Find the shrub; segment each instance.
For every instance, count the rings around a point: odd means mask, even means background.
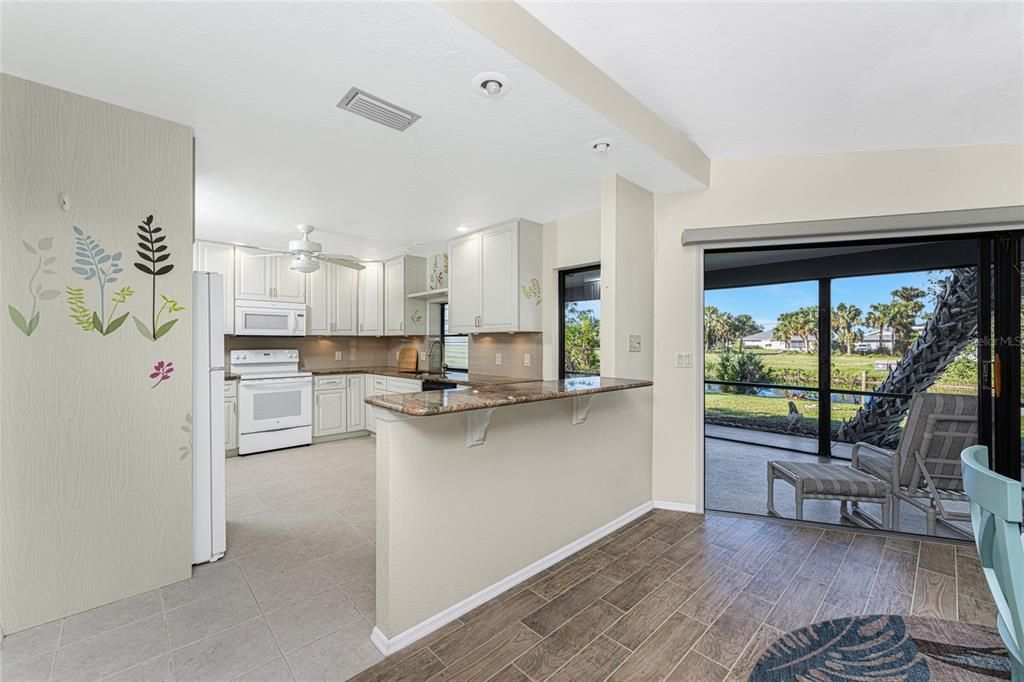
[[[772,383],[772,372],[765,367],[759,355],[726,347],[720,351],[717,362],[712,365],[710,375],[713,380],[758,383]],[[724,392],[746,394],[756,394],[757,388],[723,385],[720,389]]]

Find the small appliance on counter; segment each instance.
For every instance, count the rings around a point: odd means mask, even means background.
[[[226,523],[224,391],[223,280],[221,273],[194,272],[192,305],[193,317],[193,409],[192,414],[193,522],[192,563],[197,564],[215,561],[223,556],[226,550]]]
[[[239,377],[238,399],[239,413],[239,455],[312,444],[312,389],[313,381],[311,373],[299,371],[299,355],[297,350],[233,350],[230,354],[230,370]]]

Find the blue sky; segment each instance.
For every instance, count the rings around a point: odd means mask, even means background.
[[[806,306],[817,306],[817,281],[709,291],[705,293],[705,304],[735,315],[747,313],[767,329],[772,328],[779,314]],[[832,291],[833,307],[839,303],[855,304],[866,312],[872,304],[891,301],[891,291],[903,286],[915,286],[928,292],[930,280],[940,273],[915,272],[886,275],[877,275],[838,279],[833,280]],[[926,301],[926,313],[933,306],[930,296]]]

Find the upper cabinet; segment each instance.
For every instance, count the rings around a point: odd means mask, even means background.
[[[234,301],[235,297],[234,252],[234,245],[213,242],[197,241],[194,246],[194,271],[215,272],[224,276],[224,334],[234,334]]]
[[[235,295],[236,299],[277,301],[305,303],[305,275],[290,269],[291,256],[245,247],[235,247]]]
[[[451,241],[449,245],[449,331],[459,333],[490,332],[538,332],[542,331],[541,286],[542,234],[540,224],[523,220],[516,220],[479,231]]]
[[[382,262],[365,262],[363,270],[358,271],[358,327],[357,334],[369,336],[384,336],[384,270]]]
[[[355,335],[358,323],[357,317],[358,275],[356,270],[326,262],[320,264],[320,268],[307,276],[306,291],[307,309],[307,333],[313,335]]]
[[[408,298],[409,294],[421,292],[426,286],[426,258],[413,256],[401,256],[384,262],[384,334],[393,336],[410,335],[422,335],[426,333],[426,305],[424,301]]]

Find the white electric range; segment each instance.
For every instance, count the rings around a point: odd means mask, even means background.
[[[238,400],[239,412],[239,456],[265,451],[312,444],[312,391],[313,381],[311,373],[299,371],[299,355],[297,350],[232,350],[230,354],[230,371],[239,376]]]

